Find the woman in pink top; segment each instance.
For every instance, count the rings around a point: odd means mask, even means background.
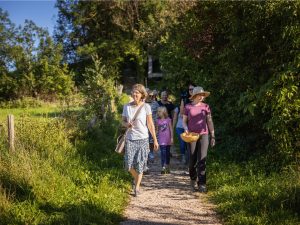
[[[170,173],[170,167],[169,169],[170,159],[170,147],[173,143],[173,130],[171,117],[170,119],[168,115],[167,108],[164,106],[162,106],[158,108],[157,113],[158,119],[157,117],[156,125],[158,136],[158,142],[160,147],[161,155],[161,161],[162,169],[161,174]]]
[[[185,132],[194,132],[199,134],[202,136],[195,142],[188,143],[188,147],[190,156],[189,169],[189,173],[191,181],[192,188],[201,192],[207,192],[206,183],[206,159],[209,141],[208,135],[210,132],[210,143],[212,147],[215,145],[215,140],[214,127],[212,119],[211,112],[209,105],[203,102],[204,98],[209,96],[210,92],[204,91],[202,87],[194,87],[193,92],[190,98],[192,101],[192,103],[186,105],[185,108],[183,118],[183,125]],[[196,181],[198,177],[197,185],[198,183],[198,189],[196,186]]]

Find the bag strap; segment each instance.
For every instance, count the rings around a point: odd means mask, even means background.
[[[135,121],[139,113],[144,105],[144,103],[142,103],[142,104],[137,110],[134,115],[133,120],[132,118],[132,122]],[[129,128],[127,128],[125,134],[126,137],[128,130],[129,132]]]
[[[142,104],[137,110],[132,120],[133,121],[135,121],[139,113],[144,105],[144,103],[142,103]]]

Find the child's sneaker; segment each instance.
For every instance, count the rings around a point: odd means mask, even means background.
[[[167,172],[165,167],[163,167],[161,171],[161,174],[166,174]]]
[[[166,167],[166,169],[165,169],[167,174],[170,174],[170,167]]]

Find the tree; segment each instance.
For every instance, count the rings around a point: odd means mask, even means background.
[[[94,65],[90,67],[86,68],[84,75],[86,79],[85,80],[85,84],[82,90],[86,97],[85,100],[85,107],[87,111],[90,116],[95,116],[102,121],[106,119],[108,114],[109,116],[113,111],[114,105],[114,101],[117,95],[116,90],[114,86],[114,80],[110,78],[110,73],[112,73],[114,69],[106,66],[102,64],[101,60],[96,54],[92,57]]]
[[[244,159],[256,153],[268,152],[266,162],[283,163],[293,159],[297,151],[296,141],[299,137],[295,134],[299,134],[299,77],[297,73],[299,66],[299,8],[299,2],[198,2],[195,6],[190,10],[174,28],[166,38],[160,54],[163,70],[166,75],[165,79],[173,90],[177,90],[186,82],[190,80],[213,92],[208,101],[213,105],[216,123],[223,126],[219,135],[223,136],[224,146],[232,146],[233,141],[247,151],[242,154],[232,153],[237,157]]]
[[[0,48],[0,95],[1,100],[29,97],[40,97],[46,99],[51,99],[70,94],[73,88],[72,76],[66,64],[62,64],[62,46],[59,44],[55,44],[47,31],[35,25],[32,21],[26,20],[24,26],[22,27],[15,28],[8,18],[8,14],[0,9],[0,31],[1,29],[0,40],[1,43]]]
[[[147,60],[147,54],[156,52],[156,49],[160,48],[161,36],[167,32],[169,26],[176,21],[178,17],[184,13],[194,3],[167,1],[142,1],[135,0],[131,1],[103,1],[97,2],[75,1],[58,1],[57,5],[59,13],[58,25],[56,35],[56,39],[64,44],[65,56],[77,71],[76,80],[78,84],[83,81],[81,75],[85,67],[92,64],[91,55],[96,54],[100,56],[104,64],[108,65],[112,65],[121,71],[123,67],[128,61],[133,62],[136,66],[138,80],[143,81],[146,75],[145,67]]]

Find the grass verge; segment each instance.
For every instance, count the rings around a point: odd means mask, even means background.
[[[223,158],[217,157],[218,154],[212,153],[210,156],[208,168],[208,184],[211,190],[210,197],[217,205],[218,212],[222,215],[225,224],[244,225],[256,224],[259,225],[268,224],[277,225],[291,225],[300,224],[299,214],[300,216],[300,182],[299,167],[295,166],[286,167],[281,173],[271,173],[267,174],[262,169],[258,168],[257,159],[246,162],[236,162]]]
[[[122,214],[128,199],[129,179],[128,174],[122,170],[122,157],[112,151],[118,124],[117,120],[111,119],[108,124],[102,124],[101,128],[97,128],[90,133],[86,133],[79,129],[76,117],[70,120],[47,118],[40,117],[45,113],[39,114],[42,109],[38,108],[29,113],[36,118],[25,116],[18,116],[15,122],[16,142],[16,149],[14,153],[7,151],[6,135],[1,135],[0,140],[0,224],[118,224],[122,219]]]

